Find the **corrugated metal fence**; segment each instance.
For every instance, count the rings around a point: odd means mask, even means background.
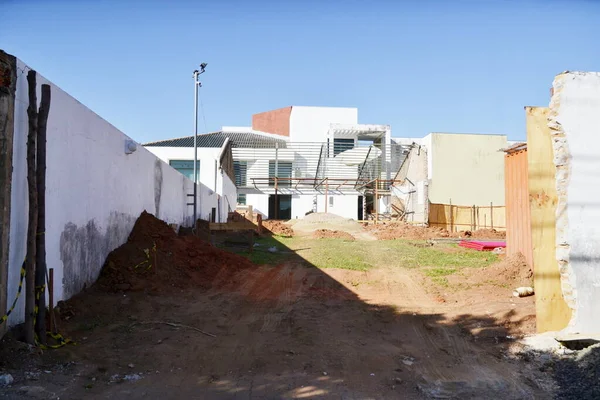
[[[511,151],[507,151],[505,158],[505,187],[507,211],[506,216],[507,238],[507,256],[521,252],[525,257],[529,265],[533,267],[533,258],[531,224],[531,218],[528,183],[528,155],[526,146]]]

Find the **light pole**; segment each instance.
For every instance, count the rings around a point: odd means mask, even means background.
[[[193,227],[195,231],[197,223],[198,218],[197,213],[197,206],[198,202],[197,197],[197,189],[198,175],[197,162],[198,164],[197,155],[197,147],[198,125],[198,89],[202,86],[200,81],[198,79],[199,75],[205,72],[205,69],[208,63],[202,63],[200,66],[200,70],[194,70],[193,74],[194,80],[194,150],[194,156],[193,175],[194,179],[193,194],[194,201],[193,202],[193,214],[194,218]]]

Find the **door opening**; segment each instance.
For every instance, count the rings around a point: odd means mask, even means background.
[[[292,195],[269,195],[269,219],[287,220],[291,219],[291,201]]]

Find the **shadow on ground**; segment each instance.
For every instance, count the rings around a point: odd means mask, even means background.
[[[325,272],[295,257],[276,266],[262,265],[244,269],[232,276],[224,272],[216,276],[208,289],[174,287],[168,292],[145,292],[107,293],[94,287],[75,297],[62,307],[61,327],[78,345],[34,355],[29,348],[5,338],[0,366],[14,375],[15,383],[0,396],[17,399],[26,398],[147,399],[348,399],[493,398],[512,399],[551,398],[549,384],[531,364],[507,355],[508,333],[496,319],[466,314],[450,320],[436,311],[408,275],[399,275],[394,282],[380,289],[389,295],[389,301],[374,303],[364,299]]]

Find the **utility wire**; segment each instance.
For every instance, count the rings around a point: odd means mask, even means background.
[[[204,130],[205,133],[208,133],[207,125],[206,120],[204,108],[202,98],[201,91],[199,91],[199,97],[201,110],[204,126],[205,129]]]

